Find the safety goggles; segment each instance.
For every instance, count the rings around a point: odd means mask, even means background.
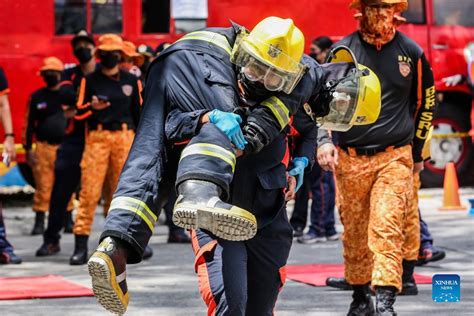
[[[306,71],[306,67],[301,63],[290,60],[290,58],[286,56],[281,56],[286,59],[286,61],[288,68],[294,70],[291,72],[282,70],[269,64],[260,58],[252,48],[250,44],[245,41],[245,35],[237,39],[231,55],[231,62],[240,67],[241,67],[243,75],[250,81],[255,82],[261,82],[268,91],[282,91],[287,94],[290,94],[294,89]]]

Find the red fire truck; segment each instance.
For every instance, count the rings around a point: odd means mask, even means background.
[[[251,29],[262,18],[272,15],[292,18],[303,31],[308,45],[313,37],[324,35],[337,39],[355,30],[357,25],[348,6],[350,0],[302,0],[294,1],[256,0],[4,0],[0,2],[0,65],[7,74],[11,90],[10,99],[19,153],[21,154],[20,138],[28,95],[43,84],[36,73],[43,57],[55,55],[68,64],[75,63],[70,46],[71,37],[79,30],[86,29],[96,36],[111,32],[120,34],[126,39],[139,44],[145,43],[154,46],[164,41],[172,42],[187,32],[206,26],[228,26],[230,19]],[[441,186],[445,164],[450,161],[455,161],[462,185],[474,182],[474,148],[468,133],[472,125],[471,118],[472,100],[470,88],[464,83],[449,88],[441,79],[458,74],[467,75],[466,49],[474,40],[474,2],[470,0],[409,0],[409,10],[403,14],[409,22],[400,29],[422,46],[433,67],[438,94],[439,106],[434,122],[435,128],[432,143],[432,157],[422,175],[424,186]]]

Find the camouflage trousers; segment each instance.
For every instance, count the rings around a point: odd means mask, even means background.
[[[81,163],[81,188],[79,200],[79,206],[74,227],[74,235],[90,235],[92,225],[95,211],[102,193],[105,181],[108,183],[108,194],[110,195],[115,191],[121,171],[128,155],[134,136],[134,131],[125,129],[120,131],[96,130],[89,133],[86,138],[85,147]]]
[[[419,174],[413,174],[413,197],[409,205],[409,209],[406,218],[406,223],[404,231],[405,240],[402,249],[403,259],[410,261],[417,260],[420,246],[420,221],[418,203],[418,191],[421,187],[421,183]]]
[[[32,168],[35,184],[35,193],[33,199],[33,210],[36,212],[46,212],[49,210],[49,206],[54,178],[54,168],[56,157],[56,155],[59,145],[54,145],[44,142],[37,141],[35,151],[36,161]]]
[[[413,199],[413,163],[411,146],[407,145],[390,151],[379,153],[373,156],[352,156],[339,148],[339,164],[336,169],[337,189],[338,189],[341,221],[344,226],[343,242],[344,248],[345,276],[350,284],[365,284],[371,282],[372,286],[395,286],[399,291],[401,287],[402,263],[403,254],[402,250],[405,240],[406,221]]]

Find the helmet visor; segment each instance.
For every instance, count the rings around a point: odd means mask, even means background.
[[[329,104],[329,112],[326,116],[317,119],[321,129],[330,129],[336,131],[346,131],[350,129],[354,122],[354,116],[356,112],[358,103],[358,96],[360,85],[360,80],[361,72],[353,68],[350,73],[337,84],[332,93],[332,98]]]
[[[247,35],[242,35],[237,40],[234,46],[231,56],[231,62],[242,68],[243,73],[247,79],[253,82],[261,82],[268,91],[282,91],[289,95],[296,86],[305,72],[305,67],[300,63],[288,60],[294,72],[285,71],[272,65],[261,58],[258,55],[252,48],[251,44],[245,41]]]

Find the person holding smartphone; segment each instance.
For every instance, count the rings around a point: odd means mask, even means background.
[[[0,66],[0,118],[5,132],[4,149],[3,155],[4,159],[4,163],[9,164],[10,159],[14,161],[15,157],[14,138],[8,95],[10,92],[6,76],[2,68]],[[0,264],[21,264],[22,259],[14,253],[13,247],[6,238],[6,228],[3,219],[2,206],[0,202]]]
[[[138,123],[140,111],[140,85],[136,76],[120,69],[119,62],[124,54],[123,41],[118,35],[112,34],[101,35],[95,54],[101,61],[101,68],[82,79],[79,89],[77,104],[78,114],[74,117],[79,120],[85,120],[87,133],[84,151],[81,163],[81,180],[80,205],[77,211],[76,221],[74,226],[75,242],[75,249],[70,261],[71,265],[86,264],[88,257],[87,244],[91,229],[94,213],[102,193],[103,185],[106,177],[111,177],[114,185],[110,192],[115,191],[119,176],[126,159],[135,135],[134,131]]]

